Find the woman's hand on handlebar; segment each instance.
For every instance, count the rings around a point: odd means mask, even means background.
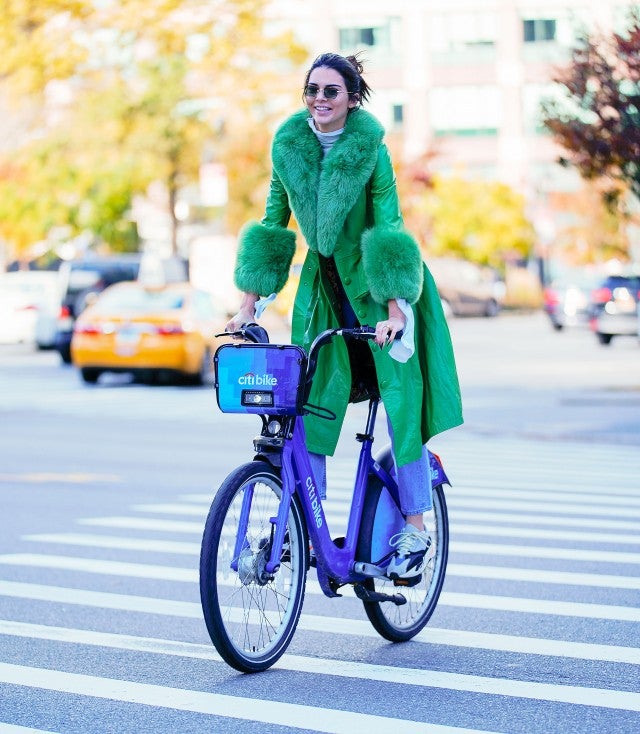
[[[375,329],[376,336],[375,341],[379,346],[383,347],[393,341],[398,333],[402,332],[405,326],[405,319],[401,315],[400,317],[394,316],[377,323]]]
[[[395,300],[392,299],[388,301],[388,311],[389,315],[387,319],[378,322],[375,328],[376,336],[375,341],[381,348],[392,342],[396,337],[405,327],[405,316]]]
[[[243,295],[239,311],[228,321],[225,327],[225,331],[230,332],[238,331],[245,324],[255,322],[255,305],[259,298],[257,294],[245,293]]]

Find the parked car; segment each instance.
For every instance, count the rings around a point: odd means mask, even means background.
[[[491,268],[483,267],[471,262],[455,258],[435,258],[427,261],[427,265],[434,278],[446,315],[463,316],[480,316],[493,317],[498,314],[504,301],[505,285]]]
[[[56,302],[58,290],[58,274],[54,271],[41,271],[29,270],[4,273],[0,276],[0,343],[40,343],[39,339],[38,322],[40,315],[50,311],[51,304]]]
[[[614,336],[638,336],[639,331],[638,322],[638,311],[640,300],[640,276],[632,275],[612,275],[606,277],[591,294],[590,321],[590,326],[600,343],[604,345],[610,344]]]
[[[137,280],[142,256],[136,254],[105,257],[93,257],[65,262],[60,267],[61,298],[56,330],[55,346],[63,362],[67,364],[71,362],[71,342],[75,321],[89,303],[106,288],[118,282]]]
[[[103,372],[129,372],[148,377],[156,377],[160,372],[185,376],[193,383],[200,384],[207,379],[212,367],[212,356],[220,340],[214,335],[223,331],[227,319],[225,313],[214,305],[211,295],[186,283],[175,283],[160,287],[149,287],[137,282],[122,282],[106,289],[76,320],[71,346],[72,361],[80,370],[82,378],[86,383],[95,383]]]
[[[35,328],[35,344],[38,349],[42,350],[55,348],[58,324],[61,302],[61,283],[60,276],[58,271],[52,271],[42,300],[39,305],[36,317]]]
[[[554,329],[559,331],[566,327],[582,326],[587,327],[589,323],[591,308],[591,293],[601,279],[601,274],[588,270],[581,269],[567,272],[551,280],[543,289],[543,301],[544,309],[547,314]]]

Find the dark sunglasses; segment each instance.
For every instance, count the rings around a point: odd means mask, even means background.
[[[339,94],[343,91],[340,87],[334,86],[325,86],[323,89],[323,94],[325,98],[329,100],[336,99]],[[304,88],[304,96],[314,98],[319,94],[321,88],[316,84],[307,84]]]

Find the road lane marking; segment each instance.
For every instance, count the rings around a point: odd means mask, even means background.
[[[314,658],[290,654],[285,654],[276,665],[278,668],[306,673],[371,680],[382,682],[478,693],[610,708],[635,711],[640,710],[640,693],[633,692],[497,678],[423,669],[380,665],[343,660]],[[165,639],[143,637],[0,620],[0,634],[67,643],[137,651],[143,653],[167,655],[221,661],[213,646]]]
[[[101,527],[106,527],[124,529],[133,529],[183,533],[195,533],[201,536],[204,528],[203,522],[198,522],[165,520],[153,518],[122,517],[112,516],[113,517],[91,518],[81,518],[76,521],[78,524]]]
[[[541,569],[517,568],[497,566],[451,563],[447,567],[447,574],[455,576],[532,583],[549,584],[565,586],[569,585],[600,588],[612,588],[630,590],[640,590],[640,576],[620,576]]]
[[[416,636],[412,641],[419,643],[553,657],[573,658],[584,660],[640,665],[640,649],[627,647],[508,635],[428,627]],[[126,635],[56,627],[0,619],[0,634],[118,647],[136,645],[126,649],[191,656],[190,651],[195,651],[199,657],[221,660],[210,644],[205,645],[179,641],[132,637]],[[367,621],[335,619],[303,614],[298,627],[307,631],[330,632],[369,638],[380,638],[377,633]]]
[[[586,542],[592,545],[607,543],[615,545],[629,544],[634,545],[640,545],[640,532],[634,534],[608,533],[593,531],[570,531],[566,529],[556,530],[550,530],[539,527],[532,528],[509,526],[493,526],[491,533],[504,537],[543,540],[557,540],[581,542]],[[449,523],[451,536],[464,535],[488,535],[486,523],[480,523],[476,524],[453,521]]]
[[[447,503],[450,508],[463,508],[467,509],[476,508],[480,510],[494,510],[498,511],[513,510],[524,513],[529,512],[537,513],[543,510],[549,514],[556,515],[562,515],[566,514],[577,517],[583,516],[608,517],[640,517],[640,508],[620,507],[611,507],[605,502],[600,506],[587,506],[578,502],[574,503],[568,503],[556,502],[548,503],[512,500],[498,500],[486,499],[482,496],[463,498],[459,498],[454,495],[447,495]]]
[[[501,526],[497,530],[499,535],[506,537],[552,540],[580,541],[592,543],[628,544],[640,545],[640,532],[635,534],[607,533],[592,531],[547,530],[543,528],[517,527],[512,525],[508,527]],[[203,522],[197,522],[134,517],[130,516],[110,516],[108,517],[84,518],[76,520],[77,524],[98,527],[159,531],[203,535]],[[450,521],[450,531],[452,535],[487,535],[486,523],[475,524]],[[633,527],[638,527],[638,523],[633,523]],[[470,515],[475,519],[476,515]]]
[[[577,549],[551,546],[547,545],[543,547],[537,546],[500,544],[487,542],[466,542],[454,540],[449,548],[458,553],[483,554],[516,557],[541,558],[545,559],[579,561],[602,563],[635,564],[640,564],[640,553],[635,553],[616,551],[607,551],[599,548],[593,549]]]
[[[21,536],[21,540],[27,541],[89,547],[142,551],[147,552],[188,555],[199,555],[201,544],[194,542],[147,539],[126,537],[71,533],[60,533],[58,534],[38,534]]]
[[[160,503],[156,504],[137,504],[130,507],[131,511],[140,512],[179,515],[190,515],[206,518],[209,509],[209,505],[196,505],[172,503]]]
[[[10,581],[0,581],[0,595],[45,601],[66,603],[160,614],[166,616],[180,616],[201,618],[202,611],[199,603],[177,601],[90,591]],[[640,622],[640,610],[629,607],[517,597],[483,595],[458,592],[443,592],[438,602],[439,606],[451,606],[460,608],[584,618],[589,619],[602,619],[614,621]],[[307,593],[322,594],[317,583],[307,583]],[[352,593],[350,589],[344,588],[345,595]],[[340,624],[347,622],[341,619]]]
[[[570,571],[553,571],[545,569],[519,568],[504,566],[489,566],[481,564],[454,563],[450,561],[447,567],[447,575],[452,576],[519,581],[526,583],[557,584],[575,586],[594,586],[598,588],[640,590],[640,576],[616,576],[609,574],[581,573]],[[93,548],[108,548],[120,550],[133,550],[142,552],[197,556],[201,553],[199,543],[99,535],[88,535],[77,533],[45,533],[36,535],[23,535],[21,540],[43,543],[55,543]],[[458,544],[452,543],[453,551],[458,551]],[[112,561],[95,561],[95,563],[115,563]],[[507,554],[518,556],[518,552]],[[485,554],[491,551],[483,550]],[[535,556],[535,554],[521,554]],[[313,583],[311,579],[306,583]]]
[[[471,497],[467,498],[447,495],[447,504],[450,510],[454,511],[458,508],[469,509],[476,508],[480,510],[494,510],[498,512],[517,511],[521,513],[520,520],[526,519],[527,513],[545,513],[552,516],[571,515],[578,519],[582,516],[586,517],[640,517],[640,508],[622,507],[612,507],[604,502],[598,506],[592,506],[579,503],[562,503],[558,502],[548,503],[513,499],[509,500],[493,500],[482,497]],[[206,517],[210,507],[209,504],[152,503],[153,504],[133,504],[130,509],[137,512],[183,515]],[[327,501],[326,507],[331,508],[331,501]],[[598,526],[603,527],[598,520]]]
[[[456,509],[450,512],[450,521],[467,520],[484,524],[485,533],[489,530],[500,533],[502,527],[501,523],[511,525],[557,526],[564,527],[594,528],[601,531],[606,529],[613,531],[610,537],[615,538],[614,532],[621,530],[638,531],[639,521],[611,520],[604,518],[556,517],[545,511],[546,507],[541,507],[538,513],[520,514],[500,511],[484,512],[480,509],[471,511]]]
[[[554,507],[556,503],[564,501],[578,502],[582,504],[595,505],[602,507],[621,506],[625,508],[632,506],[640,507],[640,496],[612,496],[602,490],[598,493],[593,494],[576,492],[568,493],[561,490],[526,490],[517,488],[504,490],[473,487],[466,485],[461,488],[455,488],[446,494],[448,499],[450,494],[453,498],[468,497],[478,497],[494,499],[535,500],[539,503]]]
[[[199,574],[197,569],[174,566],[166,566],[118,561],[105,561],[92,558],[79,558],[72,556],[57,556],[32,553],[16,553],[0,556],[0,564],[26,567],[47,568],[124,577],[198,584]],[[499,609],[503,611],[525,611],[529,613],[550,614],[561,616],[582,617],[633,622],[640,622],[640,608],[603,604],[536,599],[525,599],[517,597],[495,596],[479,594],[465,594],[457,592],[446,592],[440,596],[439,603],[457,606],[467,606],[485,609]],[[320,594],[317,582],[307,581],[307,592]],[[464,604],[455,604],[456,600],[467,599]]]
[[[355,731],[386,734],[390,731],[399,731],[418,734],[424,734],[426,724],[434,734],[454,733],[481,734],[478,730],[440,726],[427,723],[361,713],[260,699],[226,695],[95,676],[0,663],[0,681],[16,685],[102,699],[119,701],[249,721],[253,721],[308,730],[310,721],[316,731],[337,734],[351,734]]]
[[[0,482],[29,483],[54,483],[77,484],[104,483],[122,483],[123,479],[120,475],[106,474],[78,473],[26,473],[22,474],[0,474]]]

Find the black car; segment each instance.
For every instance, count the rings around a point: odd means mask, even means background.
[[[613,275],[605,278],[598,287],[591,293],[590,326],[600,343],[604,345],[609,345],[615,335],[638,336],[638,305],[640,301],[640,276],[632,275]]]
[[[136,254],[107,257],[95,257],[65,262],[60,266],[61,304],[55,338],[55,347],[64,363],[71,363],[71,353],[70,348],[75,320],[90,302],[107,287],[118,282],[136,280],[140,269],[141,256]]]

